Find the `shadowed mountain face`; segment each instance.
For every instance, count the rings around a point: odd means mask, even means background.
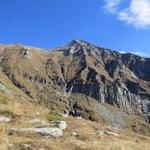
[[[130,53],[123,54],[103,48],[98,47],[83,41],[74,40],[64,47],[55,49],[47,52],[41,49],[23,46],[21,45],[0,45],[0,66],[3,73],[8,76],[12,83],[26,94],[33,100],[52,109],[67,112],[75,116],[81,116],[88,119],[96,120],[97,106],[101,103],[107,103],[118,107],[119,108],[125,108],[128,110],[136,110],[142,113],[146,118],[150,120],[150,59],[141,57]]]

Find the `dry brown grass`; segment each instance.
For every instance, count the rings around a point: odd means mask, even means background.
[[[68,127],[63,137],[55,140],[53,139],[49,139],[42,137],[40,137],[33,135],[28,136],[24,135],[13,135],[9,136],[7,133],[8,129],[13,125],[7,126],[5,125],[1,126],[0,141],[1,141],[0,148],[1,149],[5,150],[9,146],[8,142],[14,145],[13,149],[11,150],[16,150],[16,147],[20,147],[20,150],[21,150],[21,145],[26,144],[30,144],[33,148],[34,149],[44,148],[47,150],[149,150],[149,142],[150,138],[142,136],[139,135],[132,132],[128,132],[122,133],[123,134],[119,137],[112,137],[108,136],[98,137],[94,134],[93,134],[95,129],[93,129],[93,125],[89,122],[82,119],[74,119],[70,118],[70,121],[66,121],[68,122]],[[80,135],[76,136],[72,136],[71,133],[76,131]],[[104,128],[100,125],[99,129],[102,128],[100,129]],[[96,127],[99,124],[95,124]]]
[[[36,127],[36,125],[29,124],[28,121],[34,118],[39,118],[46,121],[49,110],[41,106],[34,104],[26,102],[20,102],[14,99],[9,100],[9,98],[7,105],[3,104],[0,104],[0,109],[7,109],[13,112],[14,116],[13,121],[7,124],[0,124],[0,150],[23,150],[25,144],[30,145],[32,149],[30,150],[37,150],[41,148],[45,148],[47,150],[149,150],[149,145],[150,137],[142,136],[133,132],[129,130],[123,131],[119,137],[114,137],[105,135],[103,136],[99,136],[95,133],[100,130],[101,131],[105,129],[105,125],[98,123],[82,119],[69,117],[62,119],[67,122],[68,126],[64,133],[63,137],[56,139],[51,139],[37,135],[27,135],[23,134],[17,135],[9,135],[9,128],[21,128]],[[77,133],[77,135],[72,135],[73,131]]]

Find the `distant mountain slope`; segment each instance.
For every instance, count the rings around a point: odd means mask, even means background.
[[[18,44],[12,45],[0,45],[0,66],[2,71],[12,82],[16,87],[20,89],[33,100],[49,108],[67,113],[74,116],[81,116],[87,119],[94,120],[98,120],[101,113],[98,108],[100,104],[107,103],[122,109],[122,108],[126,108],[126,110],[139,111],[146,118],[150,120],[150,59],[141,57],[130,53],[122,54],[118,52],[103,48],[97,47],[84,41],[78,40],[74,40],[64,47],[55,49],[47,52],[41,49],[23,46]]]

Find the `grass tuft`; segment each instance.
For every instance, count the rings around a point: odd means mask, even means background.
[[[0,115],[9,116],[13,116],[14,115],[13,112],[9,111],[11,110],[5,109],[1,109],[0,111]]]
[[[47,116],[47,120],[50,121],[58,121],[62,120],[62,116],[56,112],[49,112]]]
[[[8,103],[7,99],[3,97],[0,97],[0,104],[2,104],[7,105]]]

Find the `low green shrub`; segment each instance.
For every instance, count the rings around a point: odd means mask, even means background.
[[[13,116],[13,112],[7,109],[0,109],[0,115],[7,116]]]
[[[47,116],[47,120],[50,121],[58,121],[62,120],[62,116],[56,112],[49,112]]]
[[[7,99],[4,97],[0,97],[0,104],[4,104],[7,105],[8,103]]]

